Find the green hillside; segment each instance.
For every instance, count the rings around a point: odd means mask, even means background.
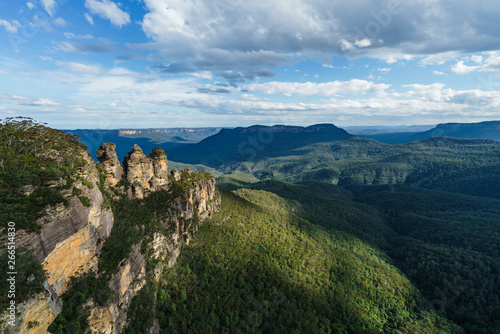
[[[459,192],[473,195],[500,198],[500,143],[488,140],[474,140],[437,137],[413,143],[394,145],[381,144],[373,140],[355,138],[326,143],[318,143],[302,147],[296,150],[296,154],[292,155],[235,163],[224,170],[229,171],[240,171],[249,173],[261,179],[270,178],[293,182],[308,181],[317,181],[342,185],[343,186],[373,184],[403,184],[433,189]]]
[[[430,308],[463,327],[467,333],[497,333],[500,329],[500,206],[499,200],[397,185],[373,186],[355,186],[348,190],[338,186],[312,182],[293,184],[276,181],[268,181],[244,184],[230,176],[219,178],[220,184],[233,189],[240,187],[269,191],[293,203],[293,214],[312,223],[335,235],[343,235],[385,252],[391,263],[401,270],[421,292]]]
[[[156,319],[161,333],[451,333],[495,334],[500,332],[500,214],[499,179],[500,143],[487,140],[456,139],[439,137],[402,145],[388,145],[369,140],[350,137],[325,141],[337,128],[319,127],[325,137],[306,145],[311,133],[298,135],[294,126],[286,134],[300,137],[297,146],[276,157],[276,148],[259,150],[270,157],[236,163],[227,169],[234,171],[217,179],[223,207],[203,224],[189,244],[183,247],[176,265],[163,271],[158,282],[148,276],[147,284],[136,295],[127,311],[128,322],[123,333],[147,333]],[[85,148],[76,137],[28,119],[6,119],[0,125],[0,186],[3,221],[15,220],[17,228],[36,232],[40,227],[33,223],[47,205],[65,202],[59,191],[72,185],[71,175],[81,164]],[[114,226],[99,255],[99,272],[82,276],[72,281],[70,288],[62,297],[65,311],[51,324],[53,333],[84,333],[87,325],[88,301],[92,300],[102,307],[110,301],[109,278],[134,245],[150,239],[153,232],[161,230],[159,222],[169,211],[174,198],[181,195],[186,184],[182,176],[180,181],[171,181],[171,192],[157,191],[144,199],[106,198],[115,215]],[[44,272],[29,250],[19,248],[18,278],[27,284],[18,284],[17,295],[20,301],[43,289]],[[6,306],[8,285],[5,279],[0,289],[4,294],[0,304]],[[7,272],[7,254],[0,252],[3,273]],[[53,179],[65,180],[66,184],[51,187]],[[285,139],[272,135],[283,148]],[[23,187],[30,184],[38,187],[32,190]],[[154,266],[147,262],[148,275]],[[290,184],[281,180],[303,181]],[[193,175],[208,178],[208,174]]]
[[[201,227],[194,241],[183,249],[178,264],[165,273],[164,283],[158,288],[156,314],[162,333],[405,333],[452,333],[460,330],[427,308],[418,291],[380,250],[340,230],[327,231],[302,218],[297,212],[302,203],[285,199],[267,191],[243,189],[234,192],[222,191],[222,210]]]
[[[330,125],[319,125],[306,128],[294,127],[255,127],[225,130],[196,144],[186,146],[179,150],[173,150],[169,156],[172,160],[193,164],[204,164],[224,173],[242,172],[251,174],[260,179],[275,179],[293,182],[314,181],[337,184],[344,186],[374,184],[403,184],[433,189],[459,192],[471,195],[500,198],[500,142],[486,139],[462,139],[443,137],[434,137],[411,143],[394,145],[385,144],[369,139],[363,139],[348,135],[345,131]]]

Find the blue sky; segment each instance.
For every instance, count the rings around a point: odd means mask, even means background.
[[[339,126],[436,124],[446,122],[474,122],[500,119],[500,2],[496,0],[471,1],[455,0],[358,0],[340,1],[314,0],[266,1],[221,0],[216,2],[201,0],[41,0],[25,2],[8,0],[0,3],[0,117],[27,116],[62,129],[91,128],[148,128],[268,125],[275,124],[308,125],[318,123],[332,123]]]

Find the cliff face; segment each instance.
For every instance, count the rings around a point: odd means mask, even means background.
[[[113,225],[113,215],[110,209],[103,208],[103,196],[97,186],[99,179],[99,174],[92,159],[88,153],[81,153],[86,162],[75,177],[76,181],[73,186],[81,191],[80,199],[84,195],[90,202],[87,206],[83,205],[81,200],[69,190],[62,191],[63,196],[67,198],[69,204],[65,206],[61,204],[46,208],[45,213],[38,222],[42,227],[40,233],[27,233],[22,230],[18,231],[16,243],[17,247],[26,247],[32,250],[34,255],[41,263],[47,274],[47,280],[44,286],[46,291],[37,295],[18,306],[19,315],[16,319],[16,327],[4,327],[5,332],[16,333],[44,333],[54,318],[61,312],[62,305],[58,297],[65,291],[72,276],[77,276],[97,266],[97,254],[102,246],[102,242],[109,236]],[[59,182],[54,182],[51,186],[56,186]]]
[[[121,333],[127,322],[127,310],[135,295],[143,288],[147,281],[146,264],[149,260],[156,260],[151,277],[156,280],[165,266],[173,266],[182,246],[190,241],[200,222],[221,206],[215,195],[215,180],[210,177],[195,179],[193,171],[173,172],[176,176],[168,172],[166,153],[157,148],[147,157],[137,145],[125,160],[123,169],[115,156],[115,144],[103,144],[98,154],[106,183],[99,188],[100,174],[88,152],[82,153],[86,163],[74,177],[73,189],[62,190],[62,195],[69,201],[66,206],[62,204],[46,208],[44,215],[39,220],[42,229],[37,233],[30,233],[20,230],[17,235],[17,246],[30,248],[47,273],[44,292],[31,296],[29,300],[17,305],[16,327],[2,325],[1,332],[10,333],[46,333],[49,326],[65,306],[59,297],[67,290],[71,277],[77,277],[89,271],[99,275],[99,255],[104,243],[110,235],[114,224],[114,217],[106,198],[113,194],[125,192],[125,185],[115,188],[123,176],[130,182],[128,197],[140,199],[157,190],[168,190],[170,184],[184,177],[185,183],[173,202],[169,204],[168,214],[161,220],[164,233],[158,233],[134,246],[127,258],[120,262],[116,270],[109,279],[109,285],[113,298],[104,306],[95,305],[92,299],[84,306],[91,311],[88,320],[90,333]],[[57,181],[47,186],[54,187],[64,181]],[[100,189],[106,189],[104,195]]]
[[[88,306],[91,311],[88,319],[90,332],[95,333],[121,333],[124,325],[127,319],[127,310],[133,298],[139,290],[143,288],[146,283],[146,276],[145,259],[138,246],[134,246],[132,251],[128,258],[121,263],[116,274],[114,274],[109,283],[110,288],[113,293],[113,299],[108,305],[99,307],[92,304]]]
[[[215,181],[212,177],[191,182],[169,207],[168,214],[159,222],[163,232],[155,232],[150,240],[144,241],[141,246],[135,245],[130,255],[119,266],[118,270],[110,280],[110,286],[114,296],[112,302],[108,305],[100,307],[93,307],[89,321],[91,333],[120,333],[127,323],[127,310],[133,298],[139,290],[143,288],[147,281],[146,268],[147,259],[156,263],[150,272],[149,279],[158,281],[165,267],[172,267],[176,262],[183,245],[188,244],[204,219],[210,217],[214,211],[218,211],[220,207],[220,200],[215,193]],[[181,179],[187,179],[197,174],[189,170],[175,173]],[[148,254],[148,259],[144,254]],[[143,251],[141,254],[140,247]]]

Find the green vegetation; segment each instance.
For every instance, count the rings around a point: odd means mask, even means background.
[[[101,276],[97,278],[94,273],[88,273],[71,279],[70,287],[61,297],[64,306],[62,312],[53,322],[48,329],[49,332],[55,334],[64,334],[68,333],[77,334],[85,334],[88,327],[88,318],[93,307],[105,305],[112,297],[112,293],[108,285],[108,281],[105,277]],[[85,304],[90,301],[94,301],[95,305]]]
[[[241,189],[233,193],[222,190],[222,210],[202,226],[192,244],[183,249],[177,265],[165,271],[158,293],[156,315],[162,333],[307,333],[452,333],[456,328],[423,306],[418,292],[406,278],[390,264],[383,253],[358,239],[341,232],[329,233],[295,214],[298,203],[261,190]]]
[[[375,207],[384,213],[389,224],[400,236],[393,239],[389,255],[397,261],[398,265],[427,298],[438,313],[444,315],[463,327],[467,333],[493,334],[500,332],[500,201],[491,199],[399,186],[378,186],[353,189],[358,195],[357,200]]]
[[[225,173],[244,172],[253,175],[259,179],[276,179],[291,182],[314,181],[337,184],[344,186],[372,184],[403,184],[431,189],[451,191],[477,196],[491,197],[500,199],[500,166],[497,162],[500,158],[500,142],[491,140],[478,140],[438,137],[428,138],[421,141],[395,145],[383,144],[374,140],[352,137],[336,127],[326,131],[317,131],[302,133],[275,132],[271,137],[265,132],[238,129],[225,130],[196,144],[186,146],[169,154],[176,161],[194,164],[204,164]]]
[[[31,251],[22,247],[16,250],[15,268],[17,273],[15,276],[15,299],[17,303],[19,303],[25,300],[32,294],[44,291],[43,284],[45,280],[45,273],[39,261],[34,258]],[[2,247],[2,252],[0,252],[0,269],[5,278],[0,280],[0,309],[5,310],[9,304],[10,282],[6,280],[8,279],[7,273],[13,271],[9,269],[9,260],[7,251],[4,251],[4,247]]]
[[[78,141],[78,137],[62,131],[49,128],[28,118],[8,118],[0,121],[0,219],[2,226],[10,221],[16,222],[16,228],[31,231],[36,231],[40,228],[35,222],[41,215],[42,210],[48,206],[67,202],[59,191],[64,188],[70,189],[73,181],[71,177],[85,162],[81,155],[87,148]]]
[[[497,333],[500,329],[500,260],[500,200],[469,196],[461,194],[415,188],[401,185],[353,186],[347,189],[333,185],[311,182],[292,184],[278,181],[246,182],[226,176],[218,179],[218,183],[229,189],[254,189],[270,191],[291,202],[292,206],[289,211],[336,234],[341,233],[349,237],[355,236],[366,243],[383,251],[393,264],[399,268],[409,277],[425,298],[428,307],[463,327],[466,333]],[[277,207],[286,208],[291,204],[280,203]]]
[[[157,289],[156,283],[149,281],[134,297],[131,304],[128,309],[127,314],[127,318],[129,322],[128,326],[123,331],[124,334],[131,334],[148,333],[152,326],[153,326],[155,313],[154,311],[155,307],[155,301]]]
[[[168,209],[174,198],[171,193],[164,191],[159,191],[154,193],[142,200],[137,199],[131,200],[124,198],[112,202],[112,207],[115,219],[113,229],[110,236],[106,240],[99,256],[99,266],[100,270],[110,275],[114,273],[120,262],[130,254],[133,245],[140,244],[146,236],[151,235],[160,228],[160,221],[168,213]]]
[[[233,173],[218,178],[223,208],[203,224],[189,246],[184,247],[174,268],[165,268],[158,283],[152,277],[157,260],[151,260],[148,245],[156,231],[170,237],[172,233],[168,220],[177,215],[175,203],[199,182],[210,180],[210,174],[182,171],[178,182],[171,177],[170,191],[158,191],[141,200],[130,200],[116,190],[113,197],[104,190],[104,174],[99,167],[100,181],[97,185],[104,195],[104,207],[112,207],[115,224],[99,255],[98,270],[73,279],[61,298],[65,307],[48,330],[53,333],[85,333],[91,308],[108,304],[112,297],[108,281],[136,245],[145,256],[147,282],[136,295],[127,311],[128,323],[123,333],[146,333],[157,319],[161,333],[459,333],[496,334],[500,331],[500,144],[492,141],[434,138],[402,145],[384,145],[372,140],[347,137],[333,127],[327,134],[313,142],[301,134],[293,144],[278,135],[248,162],[241,152],[229,151],[210,158],[214,166]],[[84,146],[73,136],[24,118],[3,120],[0,126],[0,218],[4,222],[14,221],[18,230],[38,231],[36,221],[48,205],[67,204],[64,194],[77,196],[84,206],[90,206],[90,200],[83,192],[94,185],[74,176],[83,165]],[[34,293],[42,292],[45,273],[30,251],[19,247],[16,260],[16,302],[22,302]],[[0,284],[0,307],[6,308],[9,285],[5,279]],[[7,252],[0,251],[0,271],[7,273]],[[196,217],[184,223],[197,228],[200,220]],[[243,132],[240,140],[248,140],[248,133]],[[125,180],[118,187],[130,187]],[[85,188],[74,186],[80,181]]]

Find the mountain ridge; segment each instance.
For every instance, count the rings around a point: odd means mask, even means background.
[[[399,132],[368,135],[370,134],[364,134],[357,135],[361,138],[367,138],[374,139],[381,142],[389,144],[396,144],[412,142],[432,137],[440,136],[469,139],[490,139],[500,141],[500,121],[483,121],[485,122],[473,123],[444,123],[438,124],[435,128],[421,132]]]

